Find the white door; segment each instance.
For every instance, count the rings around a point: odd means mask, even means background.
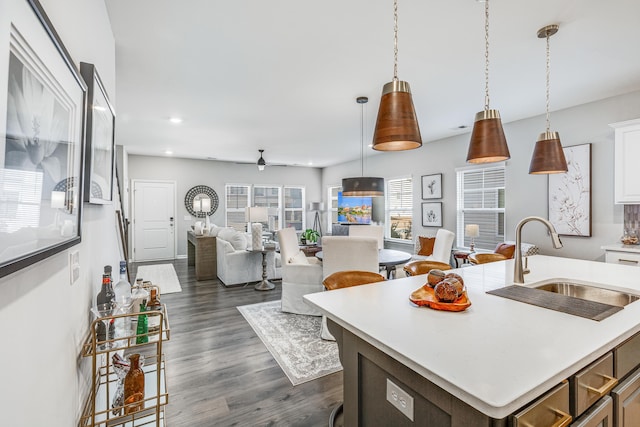
[[[144,261],[170,259],[175,259],[175,182],[159,181],[133,181],[133,199],[134,255],[135,262]]]

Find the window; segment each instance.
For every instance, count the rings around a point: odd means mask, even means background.
[[[282,208],[281,203],[281,187],[261,186],[257,185],[253,187],[253,202],[252,206],[263,207],[268,207],[268,222],[265,224],[268,230],[275,231],[281,229],[281,212]]]
[[[493,250],[498,243],[504,241],[505,215],[505,183],[504,164],[495,166],[465,168],[457,171],[457,247],[469,247],[470,237],[465,236],[465,224],[477,224],[479,228],[479,236],[474,239],[476,247]]]
[[[228,184],[225,186],[226,202],[226,212],[225,210],[226,227],[232,227],[239,231],[246,231],[245,211],[246,207],[250,206],[249,201],[250,189],[250,185],[244,185]]]
[[[387,214],[387,226],[386,235],[392,239],[412,241],[412,235],[413,199],[413,193],[412,178],[391,179],[387,180],[386,200]]]
[[[305,208],[304,188],[300,187],[290,187],[284,186],[284,219],[285,227],[293,227],[298,231],[302,231],[306,228],[305,219]]]
[[[329,214],[327,219],[328,221],[327,228],[328,232],[332,230],[332,224],[333,224],[338,222],[338,193],[342,190],[342,186],[329,186],[328,189],[328,196],[327,200],[329,201],[328,208],[328,212]]]

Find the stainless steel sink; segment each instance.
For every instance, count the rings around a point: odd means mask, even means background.
[[[638,295],[628,293],[599,287],[588,284],[570,280],[562,279],[543,281],[530,287],[533,288],[595,302],[622,307],[640,299]]]

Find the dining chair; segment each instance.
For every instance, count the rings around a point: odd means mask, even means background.
[[[449,264],[436,261],[416,260],[417,261],[412,261],[406,264],[403,269],[407,276],[413,276],[425,274],[434,269],[446,270],[450,270],[452,268]]]

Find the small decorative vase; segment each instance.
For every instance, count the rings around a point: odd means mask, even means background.
[[[203,225],[201,221],[197,221],[194,226],[194,234],[198,236],[204,235],[203,234]]]
[[[134,353],[129,356],[130,368],[124,380],[124,394],[125,414],[131,414],[144,408],[144,395],[145,385],[144,372],[140,365],[140,354]]]
[[[624,245],[636,245],[639,243],[639,239],[637,233],[635,229],[625,229],[624,235],[622,236],[621,240]]]
[[[260,223],[252,223],[251,225],[252,239],[252,249],[254,250],[258,250],[262,249],[262,224]]]

